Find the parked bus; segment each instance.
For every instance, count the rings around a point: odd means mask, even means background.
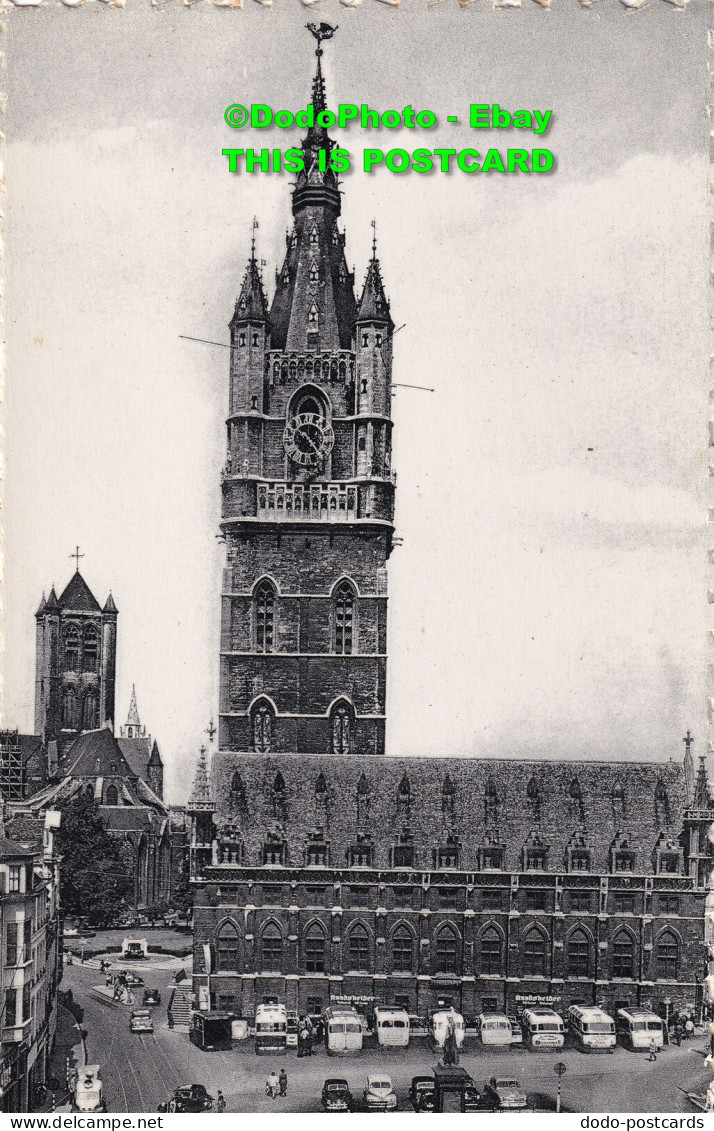
[[[661,1049],[664,1043],[663,1022],[657,1015],[648,1010],[635,1008],[618,1010],[616,1016],[616,1028],[617,1036],[622,1044],[631,1049],[646,1051],[649,1047],[650,1041],[654,1039],[656,1048]]]
[[[408,1047],[410,1034],[410,1025],[408,1013],[404,1010],[396,1008],[377,1007],[374,1009],[375,1029],[379,1045],[383,1047]]]
[[[535,1007],[524,1011],[523,1016],[523,1027],[524,1043],[532,1049],[547,1048],[545,1049],[561,1048],[564,1043],[564,1026],[562,1018],[551,1009]]]
[[[612,1017],[597,1007],[572,1005],[568,1013],[570,1031],[573,1035],[579,1047],[584,1051],[590,1051],[594,1049],[603,1049],[613,1052],[616,1043],[615,1024]]]
[[[287,1011],[285,1006],[281,1004],[262,1004],[257,1006],[255,1018],[255,1048],[256,1054],[264,1054],[285,1053],[287,1044]]]
[[[348,1055],[362,1050],[363,1033],[361,1022],[355,1009],[347,1006],[328,1007],[324,1014],[325,1026],[325,1042],[328,1055]]]
[[[509,1019],[505,1014],[491,1013],[482,1013],[478,1019],[478,1027],[480,1040],[483,1045],[510,1046],[512,1042],[512,1027]]]
[[[439,1010],[433,1013],[431,1019],[431,1034],[434,1042],[439,1048],[443,1047],[451,1024],[453,1025],[457,1048],[461,1048],[464,1041],[464,1017],[452,1007],[446,1010]]]

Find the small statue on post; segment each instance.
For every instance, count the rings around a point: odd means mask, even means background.
[[[453,1020],[449,1019],[448,1028],[443,1047],[442,1063],[445,1068],[453,1067],[457,1066],[459,1061],[458,1050],[455,1028]]]

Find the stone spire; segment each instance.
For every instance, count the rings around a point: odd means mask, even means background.
[[[712,802],[708,777],[705,762],[705,756],[700,754],[699,766],[695,783],[693,802],[693,808],[703,810],[711,808]]]
[[[258,264],[256,257],[255,232],[258,227],[258,222],[254,217],[252,231],[251,252],[234,312],[231,325],[246,321],[266,321],[268,314],[268,305]]]
[[[336,228],[341,206],[337,175],[329,167],[329,157],[335,145],[324,126],[316,124],[310,128],[302,143],[304,167],[296,176],[292,202],[295,226],[287,238],[287,249],[283,267],[276,277],[276,290],[270,312],[272,348],[296,351],[350,349],[352,342],[352,332],[356,310],[353,275],[347,268],[344,251],[344,237]],[[316,74],[313,82],[312,101],[315,117],[326,108],[325,86],[321,69],[322,41],[331,37],[335,30],[327,24],[307,25],[318,41]]]
[[[381,323],[393,327],[388,301],[381,276],[379,260],[377,256],[375,222],[371,221],[375,230],[372,247],[372,256],[369,263],[357,314],[357,322]]]
[[[190,810],[211,810],[215,808],[211,795],[209,777],[208,761],[206,747],[201,746],[194,779],[193,787],[188,806]]]
[[[129,709],[127,719],[127,725],[132,725],[141,726],[140,721],[136,698],[135,684],[132,684],[132,688]]]
[[[691,804],[693,794],[695,778],[694,762],[691,750],[693,739],[689,729],[683,739],[685,746],[685,754],[683,766],[685,779],[685,783],[687,804]]]

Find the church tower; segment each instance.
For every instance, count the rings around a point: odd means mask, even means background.
[[[227,461],[222,480],[222,529],[227,551],[222,603],[219,749],[232,751],[384,754],[387,602],[386,563],[392,547],[395,479],[391,469],[391,378],[393,325],[381,277],[375,243],[359,302],[345,257],[345,236],[338,226],[341,204],[337,176],[326,166],[335,143],[318,124],[303,139],[304,170],[298,173],[292,195],[293,226],[286,236],[286,252],[269,308],[253,245],[232,320]],[[333,34],[325,24],[311,29],[318,42],[312,101],[316,115],[326,107],[320,42]]]
[[[113,730],[114,719],[117,628],[118,611],[110,593],[102,609],[78,569],[58,599],[53,586],[48,599],[43,597],[36,614],[36,667],[35,732],[48,743],[57,743],[57,754],[60,758],[69,743],[83,731],[107,727]]]

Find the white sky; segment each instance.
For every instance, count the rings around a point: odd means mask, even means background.
[[[370,2],[351,12],[327,0],[316,17],[341,25],[325,56],[329,101],[365,101],[382,111],[406,105],[464,115],[470,101],[554,110],[545,144],[558,155],[558,171],[546,177],[347,175],[343,185],[347,252],[361,285],[376,214],[381,262],[396,325],[394,380],[436,387],[436,395],[400,390],[394,399],[398,547],[390,564],[389,753],[680,758],[686,727],[705,741],[705,480],[707,209],[704,4],[676,13],[663,4],[632,13],[617,5],[494,12],[484,0],[465,9],[407,0],[398,11]],[[119,610],[117,721],[123,721],[135,681],[140,713],[163,749],[171,798],[184,799],[204,727],[216,709],[221,548],[217,540],[227,392],[227,352],[179,340],[181,332],[224,342],[256,215],[268,284],[282,259],[290,202],[287,176],[230,176],[222,147],[294,144],[297,134],[240,135],[223,124],[224,107],[235,101],[296,109],[306,102],[313,62],[306,12],[295,0],[277,0],[273,10],[151,7],[15,10],[8,13],[7,284],[8,353],[4,721],[30,731],[33,725],[34,613],[43,590],[67,584],[77,541],[86,555],[80,568],[101,603],[111,587]],[[474,146],[473,132],[446,124],[438,134],[341,135],[355,153],[365,144]]]

